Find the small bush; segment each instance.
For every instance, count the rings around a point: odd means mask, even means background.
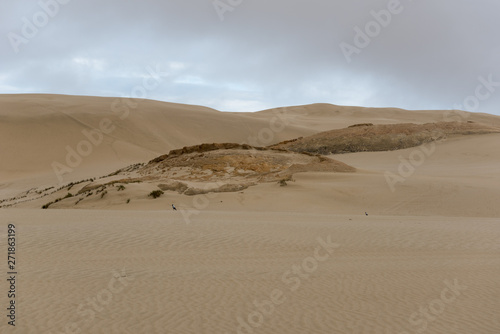
[[[101,197],[102,199],[107,193],[107,191],[103,191],[105,192],[102,192]]]
[[[70,193],[69,193],[64,197],[63,198],[63,199],[70,198],[74,196]]]
[[[127,202],[125,203],[129,204],[130,203],[130,199],[127,199]]]
[[[50,202],[42,206],[42,209],[48,209],[50,205],[54,203],[55,202]]]
[[[285,179],[281,179],[283,180],[278,181],[278,184],[281,186],[287,186],[287,183]]]
[[[125,186],[123,185],[119,185],[117,190],[120,191],[121,191],[125,190]]]
[[[359,124],[355,124],[348,127],[348,128],[361,127],[369,126],[373,126],[373,123],[363,123]]]
[[[159,197],[164,194],[164,192],[160,190],[155,190],[153,191],[147,196],[152,197],[155,199]]]

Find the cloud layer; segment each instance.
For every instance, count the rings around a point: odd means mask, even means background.
[[[147,98],[175,102],[205,105],[221,110],[236,111],[254,111],[272,107],[322,102],[337,104],[382,107],[388,106],[412,109],[461,109],[500,114],[500,42],[498,38],[500,2],[493,0],[468,1],[464,0],[376,0],[372,1],[282,0],[266,1],[262,0],[116,1],[42,0],[38,2],[3,1],[0,7],[0,93],[52,93],[109,96],[131,96],[138,93],[137,87],[156,70],[159,85],[146,90]]]

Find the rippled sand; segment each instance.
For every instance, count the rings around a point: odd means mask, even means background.
[[[500,305],[500,227],[498,219],[479,218],[475,219],[434,217],[364,216],[308,214],[207,211],[193,217],[191,224],[186,224],[179,212],[169,211],[141,212],[58,210],[2,210],[0,214],[2,221],[16,222],[18,238],[19,303],[16,333],[64,333],[65,325],[71,330],[81,329],[81,333],[382,333],[416,333],[426,327],[427,333],[500,333],[499,313]],[[3,333],[6,328],[5,319],[0,325]]]

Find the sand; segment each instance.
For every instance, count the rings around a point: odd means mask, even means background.
[[[205,211],[186,224],[179,212],[165,211],[5,210],[1,212],[1,221],[16,221],[19,238],[19,282],[18,333],[64,333],[65,325],[81,329],[81,333],[238,333],[239,317],[256,333],[415,333],[427,326],[427,333],[498,333],[500,326],[498,311],[499,307],[500,230],[498,219],[400,216],[365,216],[256,212]],[[317,238],[339,244],[332,248],[323,248]],[[11,332],[4,320],[0,325],[3,333]],[[457,291],[447,290],[448,285],[458,286]],[[305,267],[293,274],[293,266]],[[112,281],[115,270],[120,280]],[[316,250],[321,260],[314,260]],[[251,332],[241,328],[240,333]]]
[[[23,203],[14,208],[0,209],[0,245],[4,259],[0,299],[2,314],[0,333],[223,333],[373,333],[377,334],[458,333],[500,334],[500,137],[499,133],[458,137],[406,150],[329,155],[357,169],[356,173],[299,173],[284,188],[275,183],[263,183],[240,192],[186,196],[170,190],[156,200],[146,196],[156,186],[145,183],[131,184],[123,191],[111,190],[107,196],[75,204],[65,200],[46,210],[39,209],[50,197]],[[249,113],[223,113],[203,107],[144,101],[123,121],[108,108],[114,99],[40,95],[0,96],[0,200],[32,188],[59,184],[50,163],[65,160],[65,146],[75,147],[82,139],[82,130],[91,130],[104,116],[112,119],[116,127],[72,172],[64,176],[64,182],[105,175],[129,164],[146,161],[176,148],[207,142],[243,142],[267,128],[273,133],[272,143],[359,123],[392,124],[411,122],[419,124],[442,121],[447,111],[411,111],[315,105]],[[15,223],[17,244],[16,327],[7,325],[6,240],[8,223]],[[492,126],[500,126],[500,117],[482,114],[464,114],[465,119]],[[288,123],[282,131],[274,131],[277,114]],[[412,161],[410,170],[402,168],[402,161]],[[179,211],[170,209],[174,202]]]
[[[360,123],[389,124],[412,122],[418,124],[448,120],[474,121],[490,126],[500,127],[500,117],[485,114],[455,113],[448,111],[408,111],[399,109],[347,107],[324,104],[280,108],[254,113],[223,113],[209,108],[147,100],[55,95],[0,95],[0,181],[0,198],[22,191],[28,187],[67,183],[112,172],[127,165],[150,160],[171,150],[202,143],[221,142],[246,143],[255,146],[264,146],[326,130],[337,129]],[[101,141],[97,140],[88,148],[81,146],[83,152],[91,151],[87,156],[80,156],[81,161],[74,158],[70,160],[75,167],[67,165],[68,151],[76,151],[83,141],[90,141],[83,133],[106,130]],[[55,162],[66,165],[72,171],[62,175],[62,180],[58,179],[53,166]]]

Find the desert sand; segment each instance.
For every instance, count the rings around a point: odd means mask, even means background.
[[[7,224],[16,225],[17,292],[15,329],[7,324],[8,288],[5,278],[0,286],[2,315],[1,333],[369,333],[393,334],[434,333],[500,333],[500,133],[452,137],[403,150],[333,154],[326,157],[353,167],[353,171],[296,173],[285,187],[275,182],[263,182],[239,191],[188,196],[171,190],[154,200],[147,194],[158,187],[148,182],[126,184],[126,189],[108,188],[105,196],[88,197],[75,206],[75,198],[65,199],[42,211],[41,206],[64,191],[20,203],[0,209],[0,248],[6,257]],[[360,123],[387,124],[457,121],[500,127],[500,116],[442,111],[412,111],[334,106],[323,104],[284,108],[253,113],[224,113],[208,108],[142,100],[124,119],[110,108],[116,99],[49,95],[0,95],[0,201],[21,195],[31,189],[37,190],[90,178],[99,178],[131,164],[143,163],[181,147],[208,142],[229,142],[262,146]],[[62,184],[51,167],[54,161],[64,162],[67,146],[75,148],[85,137],[81,132],[98,128],[103,118],[108,118],[115,127],[71,172],[64,174]],[[83,182],[70,190],[75,193],[85,186]]]

